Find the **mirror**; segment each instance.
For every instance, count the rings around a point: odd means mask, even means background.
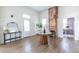
[[[11,22],[7,24],[8,31],[11,32],[15,32],[19,31],[18,24],[14,22]]]

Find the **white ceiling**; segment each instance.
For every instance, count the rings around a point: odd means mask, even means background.
[[[49,8],[48,6],[28,6],[31,8],[39,12],[45,10]]]

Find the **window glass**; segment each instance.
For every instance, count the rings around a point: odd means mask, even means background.
[[[30,15],[26,14],[22,14],[22,16],[24,20],[24,31],[30,31],[30,19],[31,19]]]
[[[46,19],[44,19],[46,18],[42,19],[42,24],[44,28],[46,25]]]
[[[24,18],[30,19],[32,17],[28,16],[30,15],[24,14],[21,16]]]
[[[30,24],[29,20],[24,19],[24,31],[30,31]]]

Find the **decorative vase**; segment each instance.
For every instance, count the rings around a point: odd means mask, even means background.
[[[46,33],[45,27],[43,33]]]

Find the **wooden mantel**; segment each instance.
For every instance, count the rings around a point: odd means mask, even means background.
[[[58,7],[56,5],[55,7],[51,7],[48,9],[49,21],[49,30],[52,31],[57,31],[57,21],[58,11]]]

